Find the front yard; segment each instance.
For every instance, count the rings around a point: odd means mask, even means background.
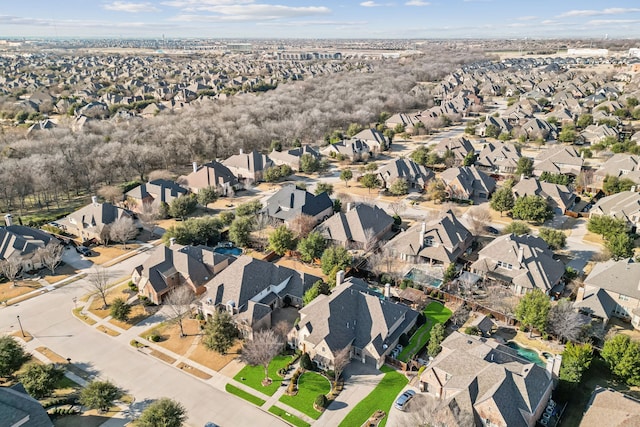
[[[402,390],[408,382],[407,378],[401,373],[385,365],[380,369],[385,374],[383,378],[373,391],[352,409],[339,426],[342,427],[361,426],[378,410],[382,410],[388,415],[390,409],[397,396]],[[386,425],[387,416],[378,424],[382,426]]]
[[[294,396],[282,395],[279,401],[296,409],[314,419],[318,419],[322,413],[315,410],[314,406],[314,402],[317,396],[321,394],[326,395],[331,391],[331,385],[328,379],[318,373],[312,372],[305,372],[298,378],[298,393]]]
[[[422,311],[427,321],[421,326],[420,326],[412,336],[408,344],[398,355],[398,360],[405,362],[418,352],[427,344],[430,337],[430,329],[437,323],[444,323],[451,317],[452,312],[442,304],[437,302],[432,302]]]
[[[272,396],[278,389],[281,385],[282,379],[277,373],[280,369],[285,368],[288,362],[292,361],[292,357],[288,355],[286,356],[278,356],[272,360],[268,368],[269,377],[272,381],[270,385],[264,386],[261,384],[265,377],[264,368],[261,366],[254,366],[246,365],[234,378],[234,379],[267,395]]]

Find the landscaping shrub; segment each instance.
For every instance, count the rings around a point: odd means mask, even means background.
[[[138,292],[138,287],[131,281],[128,282],[128,287],[130,291],[134,292]]]
[[[469,335],[479,335],[480,333],[480,331],[478,327],[476,326],[472,326],[465,328],[464,332]]]
[[[327,404],[327,399],[325,395],[323,394],[321,394],[317,396],[314,402],[314,406],[319,410],[325,408]]]
[[[301,359],[300,363],[301,367],[307,370],[313,370],[313,365],[308,353],[303,353]]]
[[[134,339],[130,341],[130,345],[136,348],[140,348],[145,346],[144,345],[136,340]]]
[[[157,334],[152,334],[148,336],[148,340],[152,342],[159,342],[160,340],[160,336]]]

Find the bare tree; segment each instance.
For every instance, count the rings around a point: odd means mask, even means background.
[[[283,342],[286,342],[288,333],[291,331],[292,327],[287,321],[283,320],[277,322],[272,328],[275,333],[280,336]]]
[[[123,201],[123,190],[120,186],[108,185],[104,185],[96,192],[108,202],[114,204],[118,203]]]
[[[13,282],[13,287],[17,287],[17,277],[20,272],[22,268],[21,261],[13,257],[6,260],[0,261],[0,270],[2,273],[8,280]]]
[[[334,380],[336,383],[339,379],[346,366],[350,363],[351,359],[351,347],[347,346],[337,351],[334,355],[333,367],[334,373]]]
[[[299,214],[290,222],[290,226],[291,230],[297,234],[299,238],[306,238],[316,225],[316,220],[312,216],[304,214]]]
[[[185,335],[183,327],[183,321],[191,312],[191,305],[195,299],[195,294],[187,285],[183,285],[177,287],[170,291],[164,299],[164,303],[170,310],[172,320],[178,324],[180,329],[180,336],[184,337]]]
[[[90,274],[88,280],[90,289],[101,297],[103,302],[103,309],[107,309],[108,305],[106,298],[109,289],[109,282],[110,276],[106,269],[101,267],[95,269],[93,273]]]
[[[148,179],[149,181],[153,181],[159,179],[170,180],[174,180],[175,176],[176,175],[172,172],[168,170],[164,169],[159,169],[161,170],[157,170],[151,171],[148,175]]]
[[[571,303],[568,299],[562,299],[550,309],[547,319],[547,329],[549,333],[558,337],[562,342],[571,341],[579,341],[582,331],[583,323],[580,314],[575,311]]]
[[[144,228],[145,228],[149,231],[152,238],[155,236],[155,229],[158,223],[160,217],[160,213],[159,204],[147,203],[142,204],[141,211],[138,215],[138,217]]]
[[[272,382],[268,376],[268,367],[272,359],[279,354],[284,344],[280,336],[272,330],[261,330],[253,333],[253,339],[245,342],[242,349],[241,360],[249,365],[256,366],[260,365],[264,367],[265,373],[265,378],[262,382],[264,386],[268,385]]]
[[[466,215],[468,219],[469,225],[473,234],[477,236],[482,233],[485,227],[490,223],[491,219],[491,215],[489,211],[486,207],[474,206],[469,209]]]
[[[389,209],[392,211],[394,215],[400,216],[406,209],[406,204],[401,200],[396,200],[398,201],[390,202],[388,205]]]
[[[55,274],[55,268],[60,265],[64,251],[64,247],[59,242],[54,239],[52,239],[46,246],[38,249],[37,254],[38,259],[42,262],[43,266],[44,265],[51,270],[51,274]]]
[[[123,249],[126,249],[126,242],[134,237],[138,234],[138,230],[132,218],[127,216],[123,216],[115,221],[111,224],[109,234],[111,239],[115,241],[119,242],[123,244]]]
[[[403,425],[415,427],[448,427],[452,426],[465,427],[474,427],[475,425],[473,414],[462,410],[456,406],[452,408],[445,402],[431,396],[418,393],[408,404],[408,412],[410,416],[404,419]]]

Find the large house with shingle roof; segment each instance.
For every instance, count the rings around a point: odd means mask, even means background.
[[[207,290],[201,301],[200,309],[203,314],[213,316],[216,310],[225,309],[232,315],[236,324],[244,336],[251,338],[253,331],[271,327],[271,315],[273,310],[287,305],[302,306],[302,299],[305,292],[313,286],[321,278],[266,261],[259,260],[249,256],[242,255],[225,269],[214,277],[207,286]]]
[[[368,289],[367,283],[358,278],[350,278],[343,283],[339,283],[330,295],[320,295],[309,304],[300,310],[300,320],[289,334],[288,341],[294,347],[306,352],[317,365],[324,369],[332,369],[335,354],[345,348],[351,348],[351,358],[374,366],[378,369],[384,364],[386,355],[390,353],[397,344],[401,335],[408,332],[416,323],[419,313],[406,306],[380,298],[380,295]]]
[[[23,271],[30,271],[44,267],[38,255],[38,250],[44,247],[54,238],[47,233],[40,230],[24,226],[16,225],[9,225],[5,227],[0,227],[0,260],[5,260],[14,259],[20,262],[21,267]]]
[[[170,204],[177,198],[188,194],[188,190],[177,183],[173,181],[162,179],[157,179],[140,185],[125,193],[125,202],[128,208],[135,212],[142,212],[145,203],[154,206],[159,206],[161,203]]]
[[[384,247],[405,261],[416,263],[427,262],[448,265],[455,262],[471,245],[473,241],[473,235],[455,216],[450,209],[440,218],[427,222],[419,223],[399,234]]]
[[[473,146],[469,140],[464,137],[458,138],[446,138],[439,142],[432,150],[442,158],[448,151],[453,153],[456,165],[460,165],[469,152],[473,152],[474,150]]]
[[[282,221],[288,224],[300,215],[306,215],[312,217],[318,223],[324,219],[329,218],[333,213],[333,203],[326,192],[315,195],[303,189],[299,189],[294,184],[282,186],[283,187],[266,201],[265,207],[262,212],[269,217],[278,221]]]
[[[134,268],[132,275],[132,281],[138,288],[139,294],[146,297],[155,304],[161,304],[165,296],[172,290],[180,286],[189,286],[197,296],[205,292],[205,285],[218,273],[228,266],[235,258],[213,252],[212,248],[201,246],[185,246],[173,244],[169,246],[161,245],[153,249],[149,258],[143,263]]]
[[[493,141],[485,144],[478,157],[475,164],[477,166],[491,172],[502,173],[514,173],[517,167],[517,163],[521,156],[519,152],[513,144],[500,141],[494,142]]]
[[[609,158],[606,162],[602,164],[598,170],[594,174],[594,186],[598,188],[602,188],[604,179],[608,176],[620,178],[628,178],[637,183],[640,183],[640,156],[624,153],[618,153]]]
[[[100,242],[108,241],[109,237],[110,225],[117,220],[124,217],[133,217],[132,213],[127,210],[108,203],[98,203],[96,196],[92,197],[92,203],[70,214],[66,217],[57,221],[65,230],[77,236],[83,241],[94,240]]]
[[[216,189],[221,195],[228,195],[231,191],[238,190],[241,186],[238,180],[228,167],[217,161],[212,161],[198,166],[197,162],[193,162],[193,171],[189,174],[181,178],[181,179],[190,190],[196,194],[203,188],[212,187]]]
[[[602,319],[604,327],[612,317],[616,317],[631,321],[634,328],[640,330],[640,263],[634,262],[631,258],[617,261],[610,260],[602,263],[597,263],[584,281],[584,288],[579,288],[574,307],[585,314]]]
[[[612,389],[596,386],[587,405],[587,407],[580,424],[580,427],[605,426],[609,427],[628,427],[640,425],[640,401],[632,397]]]
[[[486,201],[494,191],[496,186],[496,181],[484,172],[478,169],[474,166],[466,166],[464,167],[456,167],[445,170],[440,176],[447,188],[448,196],[453,199],[470,200],[474,200],[480,202]]]
[[[40,402],[30,396],[23,390],[19,391],[14,387],[0,387],[0,425],[10,427],[17,427],[21,426],[28,427],[53,427],[54,425]]]
[[[380,152],[389,149],[391,142],[389,138],[383,135],[383,133],[374,128],[368,128],[370,129],[365,129],[353,136],[353,139],[358,139],[364,141],[373,152]]]
[[[406,158],[399,158],[388,163],[378,169],[377,173],[383,185],[383,188],[389,188],[398,179],[402,179],[406,180],[410,188],[422,190],[425,188],[429,180],[433,179],[435,175],[431,170]]]
[[[565,267],[562,262],[553,258],[553,253],[541,238],[528,235],[517,236],[513,234],[508,234],[497,238],[478,252],[479,259],[469,267],[472,272],[483,276],[485,280],[491,280],[509,285],[515,294],[523,294],[536,288],[548,294],[554,287],[560,283],[565,272]]]
[[[541,152],[534,160],[534,174],[539,177],[543,172],[547,172],[551,174],[558,174],[578,176],[581,172],[584,161],[578,153],[575,148],[561,145],[557,145],[549,148],[545,151]]]
[[[419,388],[430,397],[444,402],[450,407],[455,407],[461,411],[473,414],[476,425],[502,427],[534,427],[544,411],[553,389],[552,375],[544,368],[520,357],[515,350],[490,339],[471,336],[455,331],[442,342],[442,351],[420,376]]]
[[[337,212],[318,226],[318,230],[327,240],[350,249],[357,248],[371,249],[378,242],[391,230],[394,222],[393,218],[387,214],[384,210],[376,206],[365,204],[356,204],[354,207],[351,203],[347,203],[346,212]]]
[[[241,148],[239,154],[234,155],[224,160],[222,164],[228,168],[240,181],[245,180],[249,182],[257,182],[263,180],[263,174],[265,170],[275,165],[269,157],[255,150],[249,153],[244,153]]]
[[[315,149],[308,145],[299,147],[284,151],[279,151],[273,150],[269,156],[275,165],[288,165],[294,170],[300,170],[300,163],[303,155],[307,154],[318,160],[320,159],[320,155]]]
[[[595,203],[590,212],[590,218],[597,216],[608,216],[624,220],[630,228],[637,228],[640,223],[640,193],[632,191],[624,191],[619,193],[604,197]]]
[[[549,205],[554,211],[555,214],[561,215],[575,204],[576,195],[564,185],[556,184],[538,180],[537,178],[522,178],[512,189],[513,194],[516,199],[527,196],[539,196],[546,200]]]

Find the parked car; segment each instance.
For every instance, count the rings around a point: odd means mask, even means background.
[[[404,409],[411,398],[415,395],[415,391],[411,390],[408,390],[398,397],[394,405],[394,407],[402,411],[404,411]]]
[[[80,245],[75,247],[76,251],[77,252],[82,255],[88,256],[91,255],[92,252],[91,251],[88,247]]]
[[[491,226],[486,226],[485,229],[485,231],[489,233],[494,235],[498,235],[500,232],[495,228]]]

